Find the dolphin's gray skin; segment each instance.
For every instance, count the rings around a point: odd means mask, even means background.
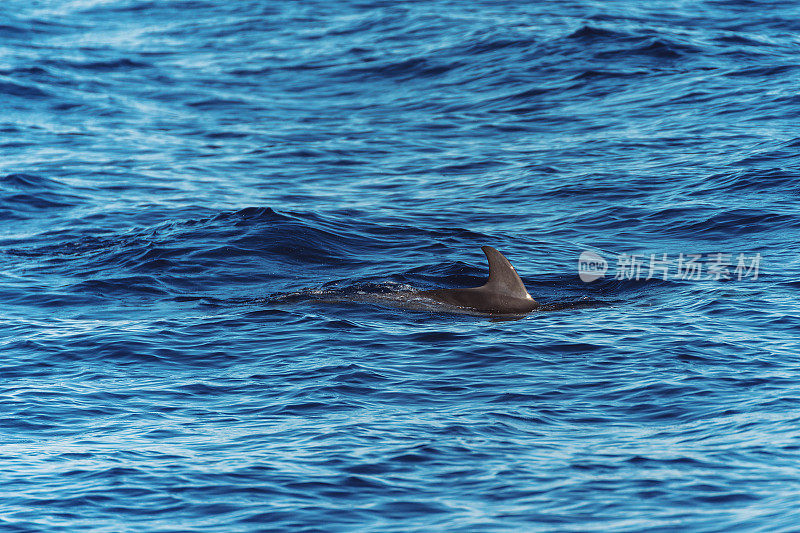
[[[487,257],[489,266],[489,277],[487,282],[480,287],[455,289],[439,289],[420,291],[417,295],[454,306],[491,314],[525,314],[542,307],[530,296],[518,274],[508,260],[497,250],[489,246],[483,246],[482,250]]]

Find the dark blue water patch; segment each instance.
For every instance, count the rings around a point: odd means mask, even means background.
[[[700,49],[687,44],[659,39],[654,39],[649,41],[645,44],[632,50],[633,53],[650,56],[655,58],[672,59],[676,59],[681,57],[694,55],[699,53]]]
[[[540,41],[532,36],[521,36],[515,39],[509,38],[507,34],[503,33],[493,33],[486,36],[480,35],[463,44],[464,48],[461,52],[466,55],[471,56],[475,56],[483,54],[499,52],[506,53],[516,50],[523,52],[528,51]]]
[[[19,26],[15,25],[3,24],[0,27],[0,34],[5,38],[22,36],[27,34],[27,31]]]
[[[725,73],[726,76],[736,77],[740,76],[745,77],[759,78],[763,77],[766,78],[785,74],[789,74],[797,71],[799,65],[793,64],[788,65],[781,65],[766,67],[761,66],[757,67],[749,67]]]
[[[110,298],[114,298],[118,297],[122,294],[128,294],[132,293],[141,294],[166,294],[168,292],[158,287],[159,283],[156,278],[149,276],[137,276],[124,278],[97,280],[92,280],[80,283],[70,288],[76,292],[85,292],[101,294],[105,297]]]
[[[111,16],[130,13],[137,15],[148,12],[154,12],[158,10],[159,6],[157,2],[144,1],[140,0],[130,0],[117,5],[109,6],[105,5],[97,6],[92,6],[88,8],[84,8],[81,12],[82,15],[100,15]],[[184,1],[176,2],[175,8],[180,9],[184,4],[187,9],[208,7],[209,4],[198,1],[186,0]]]
[[[799,224],[795,216],[789,214],[764,212],[756,209],[736,209],[719,211],[704,219],[684,226],[674,226],[674,231],[683,231],[701,238],[711,238],[715,236],[730,238],[760,232],[794,228]]]
[[[614,59],[620,60],[615,67],[626,64],[636,64],[639,58],[650,58],[664,65],[672,65],[673,60],[700,55],[701,49],[656,31],[643,29],[635,33],[620,32],[592,26],[584,26],[565,37],[564,42],[570,44],[563,50],[568,54],[588,55],[604,63]],[[579,44],[580,48],[575,48],[572,44]]]
[[[588,82],[594,80],[602,81],[603,80],[623,78],[635,78],[645,73],[642,71],[631,70],[595,69],[590,69],[575,75],[572,79],[579,80],[585,80]]]
[[[741,170],[734,172],[727,172],[709,176],[704,179],[703,189],[694,193],[696,194],[705,192],[710,195],[717,194],[720,189],[728,191],[744,191],[758,193],[764,191],[774,191],[787,196],[792,196],[800,178],[800,174],[779,168],[760,170]]]
[[[28,85],[19,83],[12,81],[6,81],[0,80],[0,94],[17,97],[34,99],[45,98],[51,96],[49,92],[41,89],[34,85]]]
[[[36,38],[46,38],[50,36],[66,33],[80,26],[79,24],[65,24],[63,20],[54,20],[36,17],[29,17],[21,16],[21,11],[15,9],[7,10],[4,7],[0,13],[3,17],[4,23],[0,25],[0,37],[12,41],[21,40],[24,46],[35,46],[29,39]],[[27,43],[24,39],[28,39]]]
[[[584,25],[568,35],[567,38],[590,42],[597,42],[610,41],[626,38],[630,38],[631,36],[625,33],[611,30],[605,28],[588,25]]]
[[[0,178],[0,182],[4,188],[31,189],[39,189],[46,188],[51,189],[57,186],[58,184],[55,180],[49,179],[39,175],[19,173],[13,173]]]
[[[203,110],[228,109],[247,105],[246,101],[233,99],[223,99],[216,98],[212,99],[208,99],[191,102],[187,105]]]
[[[147,63],[126,58],[101,61],[88,61],[84,62],[70,61],[65,61],[53,62],[52,65],[58,68],[63,68],[101,72],[128,71],[132,69],[150,68],[152,65]]]
[[[391,79],[404,80],[418,80],[422,78],[439,76],[459,67],[459,64],[436,64],[429,60],[424,58],[408,58],[393,62],[380,64],[373,66],[367,66],[347,69],[341,74],[349,78],[361,79],[378,77]]]
[[[0,217],[9,220],[17,220],[41,217],[43,213],[56,213],[62,210],[75,207],[81,204],[85,197],[74,194],[70,187],[53,179],[31,174],[16,173],[0,178]]]
[[[28,67],[24,67],[20,66],[15,68],[0,69],[0,75],[9,77],[13,77],[16,75],[26,75],[30,76],[43,77],[49,75],[49,71],[39,66]]]

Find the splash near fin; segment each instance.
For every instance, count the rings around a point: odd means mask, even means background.
[[[509,261],[497,250],[489,246],[483,246],[482,250],[485,254],[488,260],[489,270],[489,278],[486,284],[481,287],[490,291],[518,298],[527,299],[531,299],[521,279]]]

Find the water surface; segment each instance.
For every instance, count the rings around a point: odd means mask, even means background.
[[[800,74],[800,12],[794,3],[741,0],[693,2],[431,2],[61,1],[9,1],[0,5],[0,377],[1,529],[20,532],[204,531],[795,531],[800,520],[798,369]],[[515,321],[403,308],[360,297],[418,288],[479,286],[487,274],[481,244],[505,252],[536,299],[556,304],[590,298],[610,305],[534,313]],[[665,277],[648,269],[651,256],[669,260],[700,254],[703,276],[682,280],[672,263]],[[606,276],[588,284],[578,277],[578,255],[590,249],[609,262]],[[733,276],[738,255],[761,258],[757,275]],[[718,253],[729,259],[729,277],[708,275]],[[642,259],[641,276],[626,275],[622,253]]]

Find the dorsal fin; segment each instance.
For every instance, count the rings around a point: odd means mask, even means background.
[[[482,250],[485,254],[488,260],[489,268],[489,278],[487,282],[483,287],[492,291],[505,294],[513,297],[529,299],[531,298],[524,285],[521,279],[511,264],[500,252],[489,246],[483,246]]]

